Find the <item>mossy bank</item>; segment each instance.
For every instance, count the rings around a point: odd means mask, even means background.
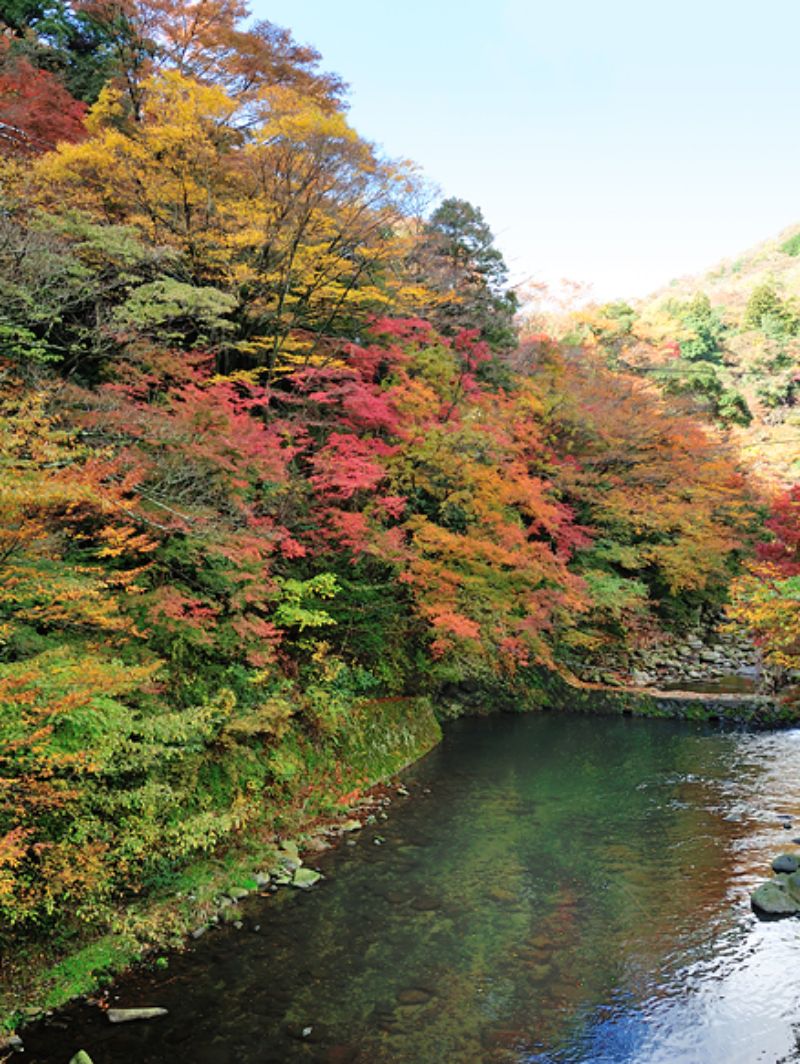
[[[290,732],[271,753],[271,763],[283,765],[282,784],[265,795],[259,821],[232,833],[215,850],[164,871],[150,887],[109,899],[104,906],[97,905],[92,923],[72,924],[68,933],[49,939],[24,942],[15,956],[3,956],[0,969],[0,1036],[74,997],[90,993],[136,961],[149,956],[156,964],[161,950],[179,947],[188,936],[211,923],[235,917],[225,900],[258,889],[268,881],[268,871],[279,865],[282,840],[294,839],[302,848],[314,835],[347,817],[354,804],[368,802],[369,790],[423,756],[441,739],[441,729],[430,701],[423,698],[361,700],[350,707],[346,726],[328,735],[312,737]]]

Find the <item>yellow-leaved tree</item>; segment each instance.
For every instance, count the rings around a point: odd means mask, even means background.
[[[240,123],[242,103],[221,89],[170,70],[151,77],[144,87],[138,121],[133,118],[119,89],[106,88],[87,120],[89,136],[82,144],[64,145],[41,161],[37,174],[39,202],[51,210],[67,195],[70,205],[104,221],[136,227],[149,244],[164,248],[163,271],[174,280],[202,289],[221,289],[230,300],[226,310],[236,321],[221,368],[267,366],[271,375],[303,361],[324,359],[324,338],[349,333],[371,313],[414,313],[429,297],[417,284],[407,283],[403,268],[408,253],[405,218],[414,205],[418,184],[410,168],[386,163],[349,125],[343,115],[288,87],[271,87],[247,99],[248,114],[256,119],[245,132]]]

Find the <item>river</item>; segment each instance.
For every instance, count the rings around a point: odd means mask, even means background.
[[[79,1002],[58,1015],[56,1028],[41,1025],[25,1033],[25,1060],[39,1064],[66,1064],[77,1048],[88,1050],[95,1064],[283,1064],[294,1061],[371,1064],[522,1064],[741,1064],[800,1061],[800,922],[760,922],[750,910],[748,892],[768,874],[771,857],[792,847],[788,817],[800,817],[800,730],[755,733],[666,721],[546,713],[461,720],[447,726],[444,742],[403,776],[412,796],[392,804],[388,820],[365,828],[350,844],[311,862],[326,878],[309,892],[289,891],[244,902],[244,927],[216,929],[171,959],[167,970],[134,973],[117,984],[112,1005],[163,1005],[168,1017],[113,1027],[98,1009]]]

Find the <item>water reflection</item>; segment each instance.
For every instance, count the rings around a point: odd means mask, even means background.
[[[328,879],[313,892],[248,903],[245,930],[216,932],[173,961],[167,973],[132,977],[119,987],[120,1005],[164,1004],[171,1014],[160,1022],[114,1029],[86,1005],[69,1010],[67,1031],[40,1030],[28,1038],[28,1060],[64,1064],[78,1047],[88,1048],[96,1064],[159,1064],[178,1060],[212,1064],[308,1061],[431,1064],[435,1062],[598,1062],[642,1064],[732,1064],[795,1059],[800,1000],[800,927],[797,922],[759,923],[748,909],[748,892],[792,837],[782,818],[800,814],[800,732],[749,734],[671,723],[550,715],[465,720],[450,727],[444,744],[407,776],[414,798],[394,810],[388,823],[364,831],[355,846],[318,862]]]

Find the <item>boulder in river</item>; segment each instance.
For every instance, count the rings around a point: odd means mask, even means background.
[[[774,880],[765,882],[751,894],[751,901],[753,908],[764,914],[772,916],[783,916],[792,915],[800,912],[800,900],[796,900],[787,890],[783,884]]]
[[[791,854],[781,854],[772,861],[772,870],[777,873],[793,873],[797,871],[800,866],[797,857]]]
[[[784,887],[793,898],[800,902],[800,871],[788,875],[779,877],[780,878],[785,880]]]
[[[144,1008],[111,1008],[107,1010],[106,1015],[111,1023],[120,1023],[129,1022],[137,1020],[147,1020],[161,1017],[168,1014],[168,1010],[164,1008],[154,1007]]]

